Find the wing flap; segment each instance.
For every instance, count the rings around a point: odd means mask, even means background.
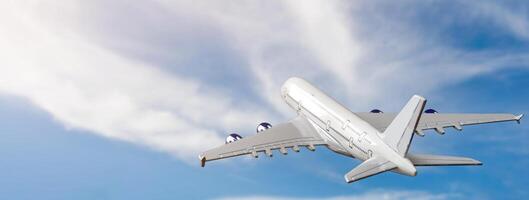
[[[479,161],[471,158],[462,157],[450,156],[438,155],[416,154],[408,154],[406,157],[416,166],[446,166],[467,165],[481,165],[483,164]]]
[[[382,158],[377,157],[373,157],[363,162],[345,175],[344,177],[347,183],[350,183],[356,181],[375,175],[382,173],[386,171],[391,170],[397,167],[395,164],[389,161]]]
[[[226,144],[204,152],[199,157],[203,167],[206,161],[210,161],[248,154],[252,154],[252,156],[257,157],[257,152],[264,152],[271,157],[272,150],[280,149],[284,155],[287,148],[291,148],[295,151],[299,151],[299,146],[306,146],[309,150],[314,150],[314,146],[327,144],[325,140],[320,135],[311,123],[302,117],[298,117],[287,123],[280,124],[255,135],[246,137],[231,143]]]

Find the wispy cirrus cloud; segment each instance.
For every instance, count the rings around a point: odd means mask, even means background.
[[[305,1],[301,4],[295,1],[219,2],[176,1],[159,0],[151,2],[89,1],[48,2],[34,1],[4,1],[0,9],[0,52],[3,57],[0,61],[0,92],[24,97],[68,127],[88,130],[103,136],[137,143],[172,153],[186,160],[192,158],[201,150],[221,143],[224,132],[234,130],[252,131],[258,121],[287,118],[290,114],[278,96],[280,84],[290,76],[300,76],[310,79],[354,109],[364,109],[369,106],[384,105],[396,110],[401,105],[395,98],[405,101],[413,93],[428,94],[443,86],[480,74],[525,63],[529,60],[527,53],[487,49],[477,51],[459,48],[446,42],[442,31],[455,23],[458,18],[440,17],[438,21],[421,21],[422,18],[439,16],[426,14],[431,8],[434,14],[450,8],[446,5],[432,6],[437,1],[381,4],[369,1]],[[490,2],[484,6],[473,7],[473,3],[463,4],[477,12],[469,21],[492,20],[497,27],[517,37],[525,38],[528,20],[522,9],[514,10]],[[427,23],[440,22],[437,26]],[[484,17],[481,12],[491,14]]]
[[[124,58],[110,50],[89,42],[77,33],[75,27],[64,27],[50,25],[40,19],[55,15],[54,10],[40,9],[49,5],[39,2],[14,3],[2,7],[2,22],[8,28],[2,29],[0,41],[2,45],[0,52],[4,57],[1,61],[0,88],[2,92],[27,98],[30,102],[53,115],[53,117],[68,127],[88,130],[106,137],[118,139],[149,146],[159,150],[166,151],[184,159],[195,158],[196,153],[206,148],[224,143],[217,131],[245,124],[249,125],[265,118],[266,114],[256,107],[241,100],[237,101],[216,91],[212,87],[195,80],[168,73],[144,62]],[[79,5],[74,3],[62,8],[77,9]],[[246,110],[253,110],[250,115]]]
[[[199,3],[184,1],[160,1],[175,13],[189,12],[190,18],[205,19],[206,23],[218,25],[215,29],[229,41],[241,58],[247,62],[249,67],[258,81],[255,90],[262,91],[262,98],[266,99],[276,108],[283,109],[282,103],[276,98],[269,98],[286,78],[293,75],[302,76],[318,82],[319,86],[348,103],[356,109],[374,105],[387,104],[387,98],[400,97],[403,102],[411,95],[415,93],[427,94],[448,84],[453,84],[477,75],[525,63],[528,59],[528,53],[521,51],[513,52],[508,50],[495,48],[474,50],[465,49],[453,44],[459,42],[446,30],[474,23],[489,23],[491,19],[481,14],[477,14],[467,17],[469,12],[480,13],[482,9],[475,7],[473,3],[461,4],[456,8],[449,3],[430,1],[420,3],[412,2],[404,2],[383,4],[369,1],[346,2],[342,1],[305,1],[302,6],[292,1],[261,1],[257,3]],[[528,22],[520,14],[510,14],[514,20],[510,17],[494,16],[491,25],[511,34],[514,38],[520,35],[503,25],[516,21],[519,25]],[[398,109],[401,103],[395,103],[391,109]],[[487,3],[505,10],[502,6],[489,2]],[[442,15],[449,10],[455,15]]]

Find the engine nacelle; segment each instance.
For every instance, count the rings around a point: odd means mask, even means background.
[[[228,135],[225,142],[227,145],[227,143],[231,143],[240,139],[241,139],[243,138],[239,135],[235,133],[231,133],[233,134]]]
[[[257,133],[261,132],[270,128],[272,128],[272,125],[270,123],[266,122],[263,122],[261,123],[257,126],[256,131]]]
[[[428,109],[423,112],[426,113],[432,114],[439,113],[435,110],[433,109]]]
[[[369,112],[371,113],[382,113],[384,112],[378,109],[374,109]]]

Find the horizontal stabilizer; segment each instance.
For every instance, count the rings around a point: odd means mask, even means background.
[[[406,157],[416,166],[446,166],[467,165],[481,165],[483,164],[479,161],[471,158],[461,157],[450,156],[438,155],[414,154],[408,154]]]
[[[349,183],[363,179],[392,169],[396,168],[395,164],[389,161],[382,158],[374,157],[365,161],[349,172],[344,176],[347,183]]]

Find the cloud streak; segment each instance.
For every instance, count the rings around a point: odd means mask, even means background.
[[[237,197],[231,197],[221,198],[218,200],[296,200],[300,199],[315,200],[391,200],[398,200],[402,199],[411,200],[433,200],[456,199],[463,199],[461,195],[457,194],[448,193],[442,194],[436,194],[427,192],[417,191],[408,191],[402,190],[398,191],[384,190],[375,190],[356,195],[336,196],[331,197],[311,198],[286,197],[272,196],[259,196]]]
[[[159,150],[167,151],[183,159],[195,158],[196,153],[206,148],[224,143],[222,139],[216,131],[238,126],[254,124],[259,118],[263,119],[267,115],[251,105],[245,105],[244,101],[237,101],[218,93],[212,88],[192,79],[168,74],[155,67],[143,62],[124,58],[114,52],[88,42],[78,35],[63,27],[43,26],[38,14],[41,4],[34,2],[34,4],[4,6],[2,12],[2,22],[8,26],[2,33],[0,53],[5,57],[1,61],[0,90],[6,93],[24,97],[40,108],[49,112],[59,121],[71,128],[78,128],[91,131],[104,136],[149,146]],[[249,115],[246,110],[254,111]]]
[[[58,121],[70,128],[87,130],[103,136],[148,146],[158,150],[169,152],[185,160],[193,159],[202,150],[222,143],[222,135],[227,131],[252,132],[256,122],[282,120],[293,115],[279,98],[279,85],[290,76],[301,76],[309,79],[356,110],[365,109],[370,106],[383,105],[396,110],[409,96],[414,93],[429,94],[444,86],[477,75],[525,63],[529,60],[527,53],[505,52],[494,49],[471,51],[446,44],[441,32],[453,23],[454,19],[447,18],[432,30],[427,30],[419,19],[424,15],[409,3],[382,5],[368,1],[306,1],[302,4],[292,1],[224,2],[171,1],[159,0],[152,2],[121,2],[93,1],[89,2],[73,1],[55,3],[35,1],[5,1],[0,9],[0,52],[3,57],[0,61],[0,92],[25,97],[37,107],[47,111]],[[476,10],[494,10],[490,16],[516,37],[527,38],[527,19],[523,14],[506,12],[506,8],[490,3]],[[476,14],[472,20],[483,20],[482,15]]]

